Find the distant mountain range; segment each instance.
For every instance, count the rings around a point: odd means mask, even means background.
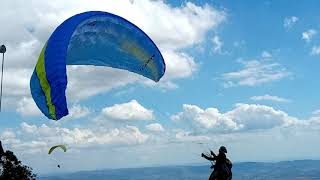
[[[166,167],[133,168],[131,169],[103,170],[89,171],[85,171],[61,175],[55,175],[38,177],[41,180],[207,180],[211,172],[209,166],[168,166]],[[288,161],[273,163],[259,163],[255,162],[235,163],[233,165],[233,179],[236,180],[307,180],[320,180],[320,160],[300,160],[296,161]]]

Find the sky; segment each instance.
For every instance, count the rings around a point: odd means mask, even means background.
[[[228,156],[233,162],[250,161],[274,161],[304,159],[320,159],[320,146],[318,142],[320,135],[319,66],[320,68],[320,14],[318,9],[320,2],[315,0],[306,2],[298,1],[248,1],[214,0],[210,1],[154,0],[80,0],[74,1],[54,0],[50,1],[32,0],[27,4],[22,0],[13,0],[0,3],[0,43],[7,46],[5,57],[4,85],[0,130],[0,138],[5,149],[12,150],[25,164],[29,165],[39,174],[56,173],[97,169],[207,163],[199,156],[210,148],[216,151],[222,144],[228,148]],[[66,19],[76,14],[92,10],[107,11],[123,17],[135,24],[148,34],[160,49],[166,63],[166,74],[157,84],[141,76],[126,71],[104,67],[82,66],[68,66],[68,79],[67,98],[70,114],[58,121],[49,120],[39,111],[30,94],[29,81],[42,47],[55,28]],[[64,144],[69,148],[66,153],[56,151],[50,157],[47,153],[49,148],[58,144]],[[61,165],[61,169],[56,168],[57,164]]]

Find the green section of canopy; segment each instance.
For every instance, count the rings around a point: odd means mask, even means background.
[[[48,154],[51,154],[55,149],[59,147],[60,148],[65,152],[67,151],[67,149],[65,145],[58,145],[51,147],[49,150]]]

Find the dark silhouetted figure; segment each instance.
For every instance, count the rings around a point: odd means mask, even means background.
[[[232,170],[231,172],[232,164],[231,162],[226,156],[227,151],[226,147],[222,146],[219,149],[219,154],[217,155],[215,155],[215,153],[211,151],[210,152],[211,155],[206,155],[203,153],[200,155],[204,158],[210,161],[216,162],[215,163],[215,164],[210,167],[215,169],[214,170],[211,174],[209,178],[209,180],[231,180],[232,178]]]
[[[58,168],[60,168],[60,165],[57,165]]]
[[[2,156],[3,156],[4,152],[1,141],[0,142],[0,160]]]
[[[21,164],[21,163],[14,154],[13,152],[6,150],[5,153],[2,147],[1,142],[0,140],[0,157],[1,155],[0,162],[0,180],[34,180],[36,179],[36,175],[32,173],[32,168],[29,167]]]

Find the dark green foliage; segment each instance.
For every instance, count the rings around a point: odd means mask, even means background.
[[[36,179],[36,175],[32,173],[32,168],[29,167],[22,164],[17,158],[14,154],[14,153],[10,151],[7,151],[3,153],[0,161],[0,180],[34,180]]]

